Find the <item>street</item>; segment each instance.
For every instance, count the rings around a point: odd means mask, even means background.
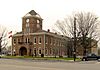
[[[96,61],[88,61],[74,62],[70,61],[72,62],[54,62],[50,61],[52,62],[46,61],[43,62],[43,61],[38,62],[40,61],[29,60],[17,59],[0,59],[0,70],[100,70],[100,62]]]

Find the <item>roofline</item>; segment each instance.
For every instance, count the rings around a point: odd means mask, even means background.
[[[46,34],[44,35],[49,35],[60,38],[70,38],[66,36],[67,37],[60,35],[56,34],[52,34],[48,32],[38,32],[36,33],[29,33],[23,35],[42,35]],[[13,35],[13,37],[17,36],[21,36],[24,34],[17,34]]]

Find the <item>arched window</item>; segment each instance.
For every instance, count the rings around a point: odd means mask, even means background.
[[[36,37],[34,37],[34,44],[36,44]]]
[[[37,23],[40,23],[39,19],[38,21],[37,19]]]
[[[42,42],[42,38],[40,36],[39,38],[39,44],[43,43]]]
[[[41,49],[39,49],[39,54],[41,54]]]

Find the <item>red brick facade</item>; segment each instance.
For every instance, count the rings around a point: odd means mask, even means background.
[[[67,50],[64,44],[64,43],[67,38],[66,38],[63,36],[59,35],[55,33],[50,32],[50,30],[47,31],[43,30],[42,29],[42,20],[43,20],[40,16],[39,14],[38,14],[33,10],[31,11],[22,18],[22,32],[17,32],[14,36],[13,34],[12,43],[12,47],[13,45],[12,51],[13,51],[12,53],[17,55],[21,55],[21,56],[25,55],[32,56],[30,55],[35,56],[41,56],[39,55],[44,54],[44,56],[63,56],[67,55]]]

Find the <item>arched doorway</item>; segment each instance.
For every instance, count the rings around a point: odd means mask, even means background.
[[[27,55],[27,49],[25,47],[21,47],[19,51],[19,54],[22,56]]]

